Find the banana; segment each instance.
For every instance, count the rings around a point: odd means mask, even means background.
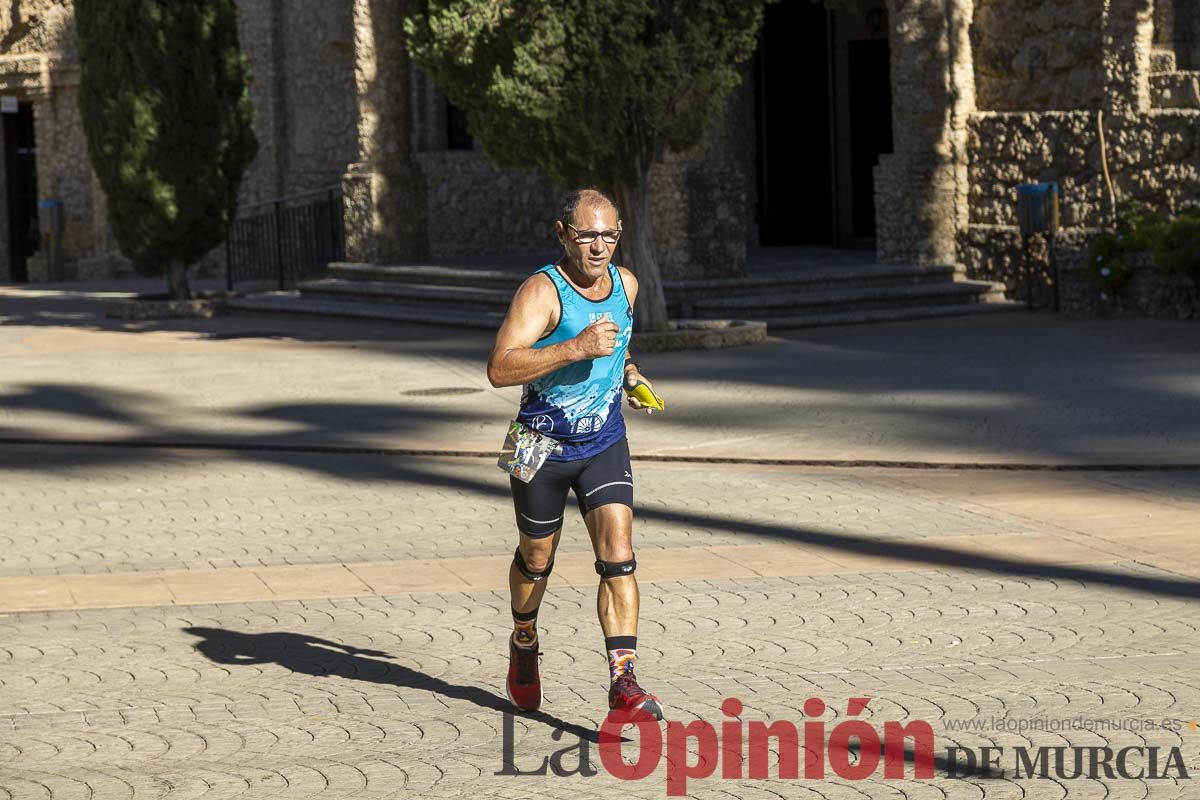
[[[654,393],[646,383],[642,381],[638,381],[632,388],[627,386],[625,390],[627,394],[638,399],[643,406],[657,410],[665,411],[665,402],[661,397]]]

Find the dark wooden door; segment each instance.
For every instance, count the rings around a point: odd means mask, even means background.
[[[834,211],[832,179],[829,14],[820,3],[795,1],[768,5],[755,66],[757,118],[758,205],[756,210],[762,245],[830,245],[834,238]]]
[[[37,212],[36,151],[33,109],[29,103],[19,103],[17,113],[2,113],[4,148],[9,239],[10,273],[12,281],[23,282],[28,280],[27,259],[39,249],[39,238]]]
[[[879,155],[893,151],[892,102],[890,82],[890,52],[888,39],[882,38],[849,42],[850,133],[850,150],[852,221],[853,236],[859,239],[874,238],[875,232],[874,168],[879,164]]]

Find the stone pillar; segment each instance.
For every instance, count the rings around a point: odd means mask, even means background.
[[[889,0],[890,38],[893,105],[894,154],[882,156],[875,174],[878,257],[882,262],[957,263],[957,236],[968,224],[967,122],[975,107],[974,75],[969,36],[974,0]]]
[[[1106,0],[1102,17],[1104,74],[1105,78],[1105,112],[1113,114],[1145,113],[1151,109],[1151,98],[1149,80],[1154,21],[1154,0]]]
[[[354,42],[357,97],[357,161],[349,166],[342,182],[345,202],[347,260],[377,262],[426,258],[429,250],[424,180],[412,157],[410,113],[410,68],[402,26],[405,4],[380,0],[354,0]]]

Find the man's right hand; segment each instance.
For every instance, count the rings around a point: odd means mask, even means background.
[[[576,346],[582,359],[592,359],[610,355],[615,351],[618,327],[614,322],[608,319],[601,319],[584,328],[575,338]]]

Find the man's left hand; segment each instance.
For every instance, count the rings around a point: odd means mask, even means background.
[[[646,384],[653,392],[653,384],[635,368],[631,368],[624,371],[625,388],[631,388],[640,382]],[[643,405],[636,397],[627,394],[627,399],[631,408],[639,410],[645,410],[648,414],[652,414],[654,409]]]

